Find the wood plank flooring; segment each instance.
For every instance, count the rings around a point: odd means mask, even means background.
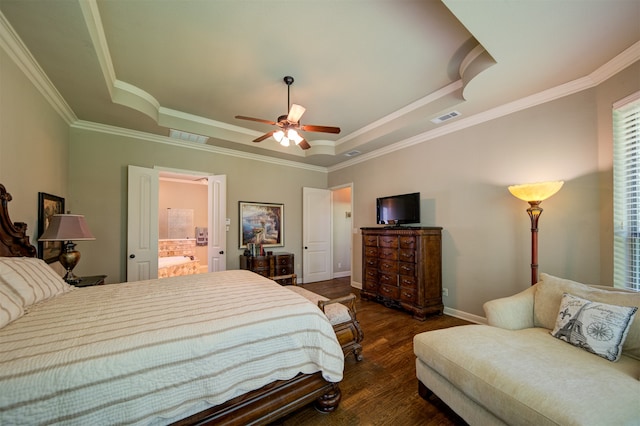
[[[399,426],[408,425],[454,426],[467,424],[435,396],[428,402],[418,395],[412,336],[421,332],[470,323],[463,320],[444,315],[428,317],[424,322],[413,319],[409,313],[388,308],[375,302],[360,300],[358,290],[350,287],[350,277],[328,281],[308,284],[303,287],[330,298],[353,293],[357,294],[357,317],[364,332],[363,349],[364,360],[357,363],[351,355],[345,361],[345,374],[340,386],[342,393],[342,400],[337,411],[329,414],[318,413],[312,406],[301,409],[274,423],[281,426],[316,425],[390,425]]]

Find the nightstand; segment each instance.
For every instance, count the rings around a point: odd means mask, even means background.
[[[86,287],[90,286],[103,285],[106,277],[108,276],[106,275],[99,275],[95,276],[91,276],[79,277],[80,281],[76,283],[70,283],[73,285],[77,287]]]

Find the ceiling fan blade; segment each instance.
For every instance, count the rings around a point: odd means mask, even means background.
[[[253,140],[253,142],[260,142],[272,136],[277,130],[273,130]]]
[[[299,120],[306,110],[305,108],[301,106],[296,104],[292,104],[290,108],[290,110],[288,114],[287,119],[290,123],[299,123]]]
[[[300,129],[304,131],[314,132],[333,133],[338,134],[342,130],[338,127],[329,126],[309,125],[302,125],[301,124]]]
[[[252,121],[259,122],[272,125],[275,125],[278,124],[273,121],[262,119],[244,116],[235,116],[236,119],[240,119]]]
[[[306,150],[310,148],[312,148],[311,147],[307,141],[305,140],[307,139],[304,139],[298,143],[298,145],[301,149]]]

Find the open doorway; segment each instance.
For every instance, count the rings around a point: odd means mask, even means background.
[[[352,185],[341,187],[331,189],[332,201],[332,248],[333,278],[339,278],[351,276],[352,258]]]
[[[153,169],[130,165],[128,166],[127,223],[127,281],[139,281],[158,278],[159,242],[159,189],[160,173],[166,178],[193,180],[207,179],[207,248],[205,258],[208,272],[226,270],[226,176],[193,172],[193,176],[187,172],[164,169],[158,167]],[[181,212],[181,216],[190,216],[190,212]],[[184,223],[184,217],[178,219]]]
[[[207,177],[189,175],[176,175],[175,173],[159,172],[158,248],[158,278],[204,273],[208,271],[208,218],[209,214],[208,191],[208,181]]]

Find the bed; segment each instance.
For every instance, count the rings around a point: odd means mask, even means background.
[[[0,424],[248,424],[266,424],[314,401],[319,410],[330,412],[337,408],[341,396],[338,384],[342,378],[344,357],[331,325],[319,309],[303,297],[270,280],[248,271],[230,271],[82,288],[70,287],[42,261],[34,258],[36,252],[26,235],[26,224],[10,222],[6,207],[11,196],[0,186],[0,356]]]

